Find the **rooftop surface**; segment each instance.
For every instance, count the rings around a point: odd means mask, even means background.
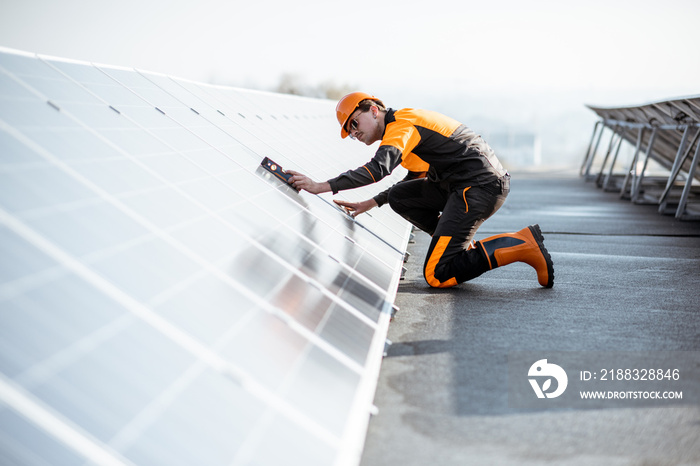
[[[569,173],[514,174],[507,203],[478,231],[477,239],[539,223],[554,262],[555,284],[551,290],[538,286],[534,270],[522,263],[491,271],[472,281],[447,290],[431,290],[422,278],[422,266],[430,237],[417,230],[415,244],[410,244],[406,278],[400,284],[396,304],[400,307],[387,336],[392,343],[383,362],[375,402],[379,413],[370,420],[362,466],[385,465],[653,465],[700,464],[699,352],[700,348],[700,222],[683,222],[658,214],[656,206],[635,205],[595,188],[595,184]],[[509,372],[511,355],[528,350],[552,361],[564,354],[584,359],[594,354],[601,366],[616,364],[616,352],[629,352],[636,366],[653,365],[657,355],[672,351],[691,362],[682,375],[686,383],[683,402],[657,402],[651,405],[630,400],[581,406],[581,401],[555,405],[541,404],[527,410],[514,405],[508,394],[517,377]],[[569,374],[569,396],[583,383]],[[617,386],[623,390],[649,389],[629,381]],[[602,382],[589,386],[599,390]]]

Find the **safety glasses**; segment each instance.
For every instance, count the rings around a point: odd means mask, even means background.
[[[355,118],[352,118],[349,122],[347,130],[348,134],[351,138],[351,139],[355,139],[354,135],[351,133],[356,130],[357,130],[359,124],[357,118],[359,117],[359,113]]]

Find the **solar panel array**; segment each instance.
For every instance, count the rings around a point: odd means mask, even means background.
[[[635,106],[607,108],[588,106],[592,110],[604,120],[608,121],[611,126],[616,123],[629,124],[651,128],[665,126],[669,126],[670,131],[659,131],[651,156],[656,161],[669,169],[673,166],[683,135],[683,131],[687,125],[697,126],[700,121],[700,97],[690,97]],[[636,144],[636,132],[629,131],[624,134],[625,139],[631,144]],[[650,131],[643,136],[643,145],[647,144],[650,138]],[[686,170],[690,167],[689,159],[686,163]],[[700,172],[696,175],[700,180]]]
[[[4,49],[0,51],[0,343],[0,463],[31,465],[117,464],[218,465],[257,464],[357,464],[361,452],[393,302],[410,233],[409,225],[384,207],[354,220],[332,204],[330,196],[298,193],[259,167],[263,156],[322,181],[367,162],[372,150],[339,137],[333,102],[208,85],[145,72],[44,57]],[[402,177],[397,173],[379,185],[342,193],[347,200],[364,200]]]
[[[700,133],[700,96],[675,99],[634,106],[605,108],[588,106],[602,119],[596,123],[580,172],[587,177],[594,176],[599,186],[609,190],[619,189],[622,197],[629,197],[635,202],[658,203],[660,213],[675,213],[676,218],[685,219],[700,218],[698,214],[691,212],[690,202],[699,203],[693,180],[700,180],[700,173],[697,169],[700,159],[700,145],[698,141]],[[634,147],[635,152],[630,164],[618,178],[621,182],[621,186],[613,185],[613,170],[623,141]],[[651,159],[670,172],[669,176],[643,184],[648,164]],[[597,175],[590,174],[599,148],[603,154]],[[610,136],[607,146],[599,147],[606,128]],[[646,154],[642,164],[642,153]]]

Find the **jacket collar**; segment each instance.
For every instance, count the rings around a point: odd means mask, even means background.
[[[386,129],[388,125],[396,120],[394,113],[395,113],[395,110],[388,108],[385,117],[384,126],[384,130],[382,134],[382,140],[386,132]]]

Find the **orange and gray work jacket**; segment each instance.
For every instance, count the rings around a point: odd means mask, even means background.
[[[428,179],[442,184],[448,189],[460,188],[493,182],[507,173],[488,144],[468,127],[453,119],[436,112],[416,109],[388,109],[385,118],[385,128],[380,145],[373,158],[366,164],[353,170],[348,171],[328,181],[334,194],[342,190],[356,188],[374,183],[389,175],[400,163],[410,170],[407,179],[417,178],[420,170],[415,167],[428,167]],[[373,198],[380,206],[386,202],[388,190]]]

